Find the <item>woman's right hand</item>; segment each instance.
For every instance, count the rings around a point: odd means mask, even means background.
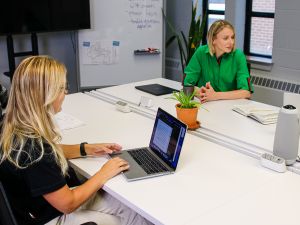
[[[73,189],[71,189],[66,185],[50,193],[44,194],[43,196],[50,204],[61,212],[68,214],[72,212],[76,209],[86,201],[97,191],[110,179],[122,171],[127,170],[129,167],[128,162],[118,157],[111,159],[103,165],[101,169],[90,179],[89,179],[84,183]]]
[[[101,169],[98,172],[104,180],[104,183],[110,179],[111,178],[123,171],[129,169],[129,165],[127,161],[118,157],[114,157],[116,158],[111,159],[103,165]]]

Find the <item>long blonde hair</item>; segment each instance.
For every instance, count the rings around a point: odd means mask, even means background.
[[[66,80],[66,69],[64,65],[54,59],[47,56],[33,56],[23,60],[15,71],[12,82],[5,118],[3,124],[0,142],[1,148],[1,162],[6,159],[12,163],[18,168],[24,168],[40,160],[45,153],[44,148],[45,143],[49,144],[54,157],[57,163],[61,168],[63,174],[66,174],[68,166],[66,159],[58,143],[62,139],[54,121],[54,114],[53,103],[65,88]],[[37,145],[37,148],[25,151],[23,148],[28,141]],[[21,162],[22,154],[26,156],[29,161],[25,164]],[[36,152],[39,148],[41,152]]]
[[[232,30],[234,34],[234,43],[232,51],[233,51],[237,48],[236,47],[235,30],[232,24],[225,20],[216,20],[210,27],[207,35],[207,39],[210,55],[212,55],[215,53],[215,49],[213,45],[213,41],[215,40],[218,33],[222,31],[226,27]]]

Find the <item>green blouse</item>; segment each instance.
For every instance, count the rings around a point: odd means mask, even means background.
[[[250,77],[245,56],[241,50],[237,49],[230,53],[226,53],[222,56],[220,64],[218,63],[215,55],[211,56],[207,44],[198,48],[192,57],[188,65],[185,70],[186,76],[184,80],[184,85],[192,85],[200,87],[205,85],[208,82],[210,82],[215,91],[223,91],[221,92],[236,90],[248,90],[253,92],[253,88],[250,81]]]

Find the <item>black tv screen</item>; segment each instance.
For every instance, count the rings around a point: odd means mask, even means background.
[[[0,4],[1,9],[0,18],[0,35],[33,33],[46,32],[71,30],[88,29],[90,28],[90,9],[89,0],[2,0]]]

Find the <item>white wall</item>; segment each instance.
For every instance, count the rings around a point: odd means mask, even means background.
[[[246,0],[238,0],[240,1],[232,0],[225,0],[225,19],[232,23],[235,29],[236,33],[236,47],[243,50],[244,42],[245,21],[245,14]]]
[[[274,40],[273,53],[273,61],[274,65],[271,72],[271,76],[277,77],[293,81],[300,82],[300,40],[299,42],[300,34],[300,0],[285,0],[283,1],[276,1],[275,10]]]
[[[276,1],[275,8],[274,30],[273,53],[273,66],[270,72],[262,72],[263,76],[268,76],[296,82],[300,82],[300,44],[299,40],[300,34],[300,0],[285,0],[283,1]],[[245,0],[226,0],[226,13],[225,18],[230,21],[236,26],[238,47],[242,49],[243,41],[239,38],[244,36],[242,29],[243,24],[245,23],[244,16],[241,12],[244,7]],[[257,73],[260,74],[259,70]]]
[[[275,20],[273,50],[273,69],[269,72],[257,71],[253,70],[253,73],[296,82],[300,82],[300,44],[299,40],[300,34],[300,0],[277,0],[275,10]],[[69,72],[68,76],[71,83],[72,89],[77,88],[77,78],[76,61],[69,32],[61,32],[57,33],[39,34],[39,45],[41,54],[49,54],[65,63]],[[191,4],[192,0],[166,0],[167,15],[171,22],[180,30],[187,32],[191,13]],[[244,13],[243,6],[246,0],[226,0],[226,18],[233,23],[237,31],[237,44],[239,48],[243,48],[243,33],[244,17],[242,13]],[[1,72],[8,67],[6,48],[6,41],[5,37],[0,37],[0,64]],[[165,73],[166,77],[171,79],[180,80],[182,74],[180,64],[178,69],[171,68],[166,65],[166,69]],[[174,45],[166,50],[166,57],[174,59],[175,62],[180,62],[177,45]],[[16,46],[17,49],[26,50],[26,46],[30,46],[28,38],[20,36]],[[166,36],[170,35],[167,30]],[[199,0],[199,4],[203,2]]]
[[[58,32],[54,33],[45,33],[37,34],[38,38],[39,50],[39,55],[49,55],[57,59],[66,65],[68,72],[68,80],[70,87],[70,92],[76,92],[78,87],[77,80],[76,53],[75,55],[77,42],[77,32]],[[1,80],[10,83],[8,78],[3,76],[2,73],[8,71],[8,61],[7,54],[6,37],[1,35],[0,40],[0,68]],[[13,35],[14,41],[15,52],[26,51],[30,51],[31,49],[30,35],[18,35],[14,36]],[[75,52],[71,40],[71,36],[76,39],[74,40],[75,48]],[[17,66],[22,58],[16,58],[16,65]]]

